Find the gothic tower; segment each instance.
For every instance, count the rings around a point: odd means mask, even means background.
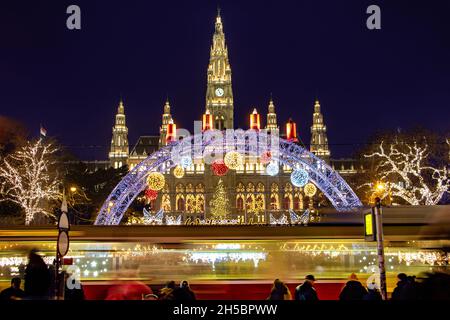
[[[233,98],[231,78],[231,69],[228,57],[228,50],[225,41],[225,36],[223,30],[223,26],[219,10],[216,18],[215,27],[215,31],[213,36],[213,40],[210,52],[210,60],[207,72],[206,109],[210,111],[213,117],[213,128],[221,130],[234,128],[233,113]]]
[[[128,133],[128,129],[126,126],[126,117],[125,117],[123,101],[120,100],[117,113],[115,119],[115,124],[112,131],[112,135],[111,148],[109,154],[110,165],[114,168],[119,168],[127,164],[129,154]]]
[[[271,96],[268,107],[267,119],[267,123],[266,128],[271,134],[272,132],[274,133],[278,132],[279,129],[277,123],[277,116],[275,110],[275,105],[274,105],[272,97]]]
[[[324,123],[323,116],[321,112],[321,108],[320,104],[317,99],[314,106],[313,123],[311,127],[311,138],[310,151],[321,158],[328,162],[329,162],[330,158],[330,153],[326,131],[326,127]]]
[[[173,121],[170,108],[171,110],[170,104],[168,99],[168,97],[164,106],[164,112],[162,116],[162,124],[160,128],[159,148],[160,147],[167,145],[166,139],[167,137],[167,130],[168,124],[172,121]]]

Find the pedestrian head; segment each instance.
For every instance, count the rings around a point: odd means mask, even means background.
[[[312,275],[308,275],[305,277],[305,281],[306,280],[313,283],[316,281],[315,277]]]
[[[173,281],[169,281],[166,283],[166,287],[171,289],[175,289],[176,286],[175,281],[171,280]]]
[[[274,288],[277,289],[281,289],[283,286],[283,282],[281,280],[277,279],[275,279],[273,285]]]
[[[357,275],[354,273],[353,273],[349,276],[349,280],[352,280],[357,281],[358,279]]]
[[[11,287],[16,288],[14,289],[19,289],[21,284],[21,279],[17,277],[15,277],[11,279]]]
[[[181,282],[180,285],[181,288],[189,288],[189,284],[188,281],[185,280]]]
[[[397,276],[397,278],[401,281],[406,281],[407,279],[407,275],[404,273],[399,273]]]

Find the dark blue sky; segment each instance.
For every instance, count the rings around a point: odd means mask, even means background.
[[[180,127],[192,128],[193,119],[199,119],[205,105],[206,73],[217,5],[220,4],[233,75],[236,126],[247,128],[248,115],[254,105],[265,114],[269,95],[273,92],[279,121],[284,122],[291,116],[298,124],[300,138],[308,144],[314,98],[318,92],[326,122],[332,151],[337,156],[348,156],[357,143],[364,143],[377,128],[406,128],[417,125],[443,130],[449,130],[450,72],[450,1],[358,1],[354,0],[330,1],[215,1],[33,1],[17,0],[12,3],[0,3],[0,114],[17,118],[25,122],[33,133],[37,134],[40,122],[65,145],[84,158],[106,158],[114,117],[120,93],[125,101],[130,144],[134,144],[139,135],[157,134],[166,93],[170,97],[174,119]],[[70,31],[65,28],[66,6],[77,3],[82,9],[82,31]],[[371,31],[366,28],[366,7],[377,3],[382,9],[382,30]],[[88,148],[80,146],[100,146]]]

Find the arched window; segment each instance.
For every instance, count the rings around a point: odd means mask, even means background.
[[[247,212],[252,212],[254,209],[254,195],[247,195],[246,204],[246,208]]]
[[[177,205],[177,211],[181,211],[184,212],[185,210],[185,202],[183,197],[181,195],[179,198],[178,196]]]
[[[265,211],[265,205],[264,196],[260,194],[259,193],[256,197],[255,202],[255,207],[254,212],[257,213],[261,213]]]
[[[290,210],[288,209],[292,208],[291,199],[291,197],[289,196],[285,196],[283,200],[283,210]]]
[[[271,198],[270,205],[270,209],[273,210],[278,210],[278,196],[276,195],[272,195]]]
[[[244,201],[242,196],[240,195],[241,196],[237,196],[236,203],[236,207],[238,211],[243,211],[244,209]]]
[[[188,194],[186,197],[186,211],[190,213],[196,212],[195,211],[195,207],[196,203],[195,202],[195,198],[193,194]]]
[[[204,195],[202,194],[197,194],[196,197],[195,211],[199,213],[203,213],[204,211]]]
[[[170,197],[171,196],[167,194],[163,194],[162,197],[162,202],[161,206],[165,212],[167,212],[171,211]]]
[[[298,195],[295,195],[294,198],[294,210],[298,210],[302,209],[300,207],[300,199]]]

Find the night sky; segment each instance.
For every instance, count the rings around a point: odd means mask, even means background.
[[[0,114],[22,120],[34,135],[38,135],[40,123],[63,144],[84,159],[106,159],[111,137],[111,130],[120,95],[124,100],[131,149],[139,135],[158,134],[164,100],[169,96],[175,121],[181,127],[192,129],[194,120],[199,119],[205,108],[206,74],[217,6],[220,4],[232,70],[235,105],[235,127],[248,128],[248,115],[255,105],[265,117],[269,95],[273,93],[279,122],[284,123],[290,116],[298,123],[299,135],[305,143],[309,143],[314,99],[318,94],[327,127],[332,156],[347,156],[379,128],[397,129],[419,125],[440,130],[449,130],[450,72],[450,1],[343,1],[186,1],[27,1],[17,0],[0,3]],[[82,12],[82,31],[71,31],[66,28],[66,7],[71,4],[80,5]],[[382,13],[382,30],[371,31],[366,28],[366,7],[371,4],[380,5]]]

